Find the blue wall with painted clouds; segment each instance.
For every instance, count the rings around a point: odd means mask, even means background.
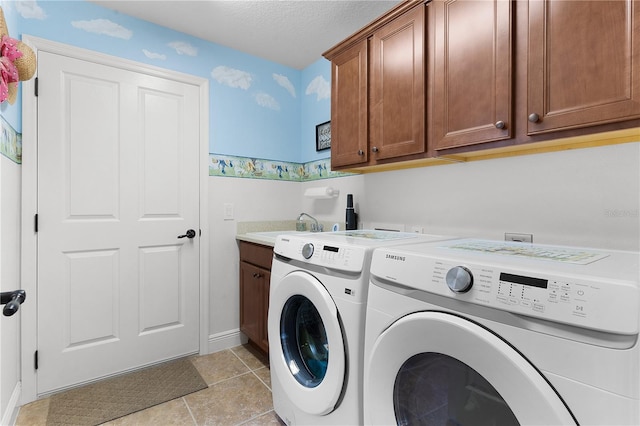
[[[328,151],[315,153],[315,125],[329,119],[330,103],[325,92],[329,80],[329,63],[323,59],[301,71],[116,12],[85,1],[4,1],[0,2],[8,18],[10,35],[16,38],[26,34],[168,69],[210,79],[210,152],[214,153],[297,162],[305,162],[330,156]],[[21,132],[20,101],[15,106],[2,105],[2,114]]]

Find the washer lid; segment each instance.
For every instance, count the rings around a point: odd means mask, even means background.
[[[269,303],[268,330],[270,349],[270,366],[273,375],[280,383],[286,395],[298,409],[313,415],[325,415],[334,410],[345,385],[346,355],[342,329],[339,321],[337,308],[331,296],[320,281],[307,272],[296,271],[287,275],[280,281],[272,284]]]
[[[496,335],[477,324],[454,315],[441,312],[420,312],[408,315],[396,321],[377,338],[365,367],[364,398],[365,424],[396,424],[396,406],[405,403],[402,395],[395,392],[397,378],[406,363],[416,355],[427,353],[441,354],[454,359],[467,366],[489,383],[498,395],[482,390],[480,386],[473,384],[458,387],[454,375],[446,373],[444,380],[452,384],[448,390],[459,388],[462,393],[434,392],[420,397],[439,399],[439,406],[446,416],[453,412],[452,408],[461,404],[460,398],[465,398],[464,404],[481,404],[483,399],[489,404],[504,400],[520,424],[569,425],[577,422],[555,390],[535,368],[512,347]],[[420,380],[420,366],[414,367],[413,375],[416,381]]]

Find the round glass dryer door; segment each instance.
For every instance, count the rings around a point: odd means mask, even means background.
[[[452,357],[442,354],[430,352],[414,355],[403,364],[396,377],[393,393],[395,417],[398,425],[519,425],[518,421],[506,402],[489,382],[472,368]]]
[[[365,424],[378,425],[430,425],[434,424],[451,425],[577,425],[576,420],[555,390],[535,368],[515,349],[495,334],[476,323],[459,316],[443,312],[427,311],[409,314],[395,321],[377,337],[365,363],[364,404]]]
[[[345,384],[346,358],[345,345],[337,308],[330,294],[318,279],[305,271],[295,271],[285,276],[278,282],[272,284],[269,305],[268,328],[270,347],[270,364],[272,376],[276,377],[286,395],[296,407],[310,414],[320,415],[328,414],[335,409]]]

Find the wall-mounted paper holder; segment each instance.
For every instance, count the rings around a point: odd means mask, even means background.
[[[324,199],[335,198],[339,196],[340,191],[331,187],[315,187],[313,188],[309,188],[305,190],[304,195],[305,197],[317,199]]]

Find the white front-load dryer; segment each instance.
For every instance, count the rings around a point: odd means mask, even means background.
[[[364,329],[371,254],[376,247],[440,240],[448,237],[384,231],[357,230],[327,233],[298,233],[279,236],[274,247],[274,258],[271,272],[268,323],[269,351],[273,402],[276,414],[288,425],[363,425],[362,400]]]
[[[376,249],[372,259],[365,337],[364,423],[387,425],[640,425],[640,350],[638,344],[640,293],[639,253],[537,245],[468,239]]]

